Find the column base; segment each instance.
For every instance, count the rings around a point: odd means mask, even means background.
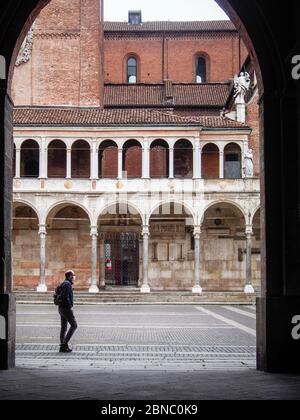
[[[97,285],[92,285],[89,289],[89,293],[91,294],[95,294],[99,293],[100,290],[99,289]]]
[[[150,293],[151,291],[150,287],[148,286],[150,285],[142,285],[141,289],[141,293],[146,294]]]
[[[40,293],[46,293],[48,290],[46,285],[39,285],[37,288],[37,292]]]
[[[12,294],[0,294],[0,370],[4,370],[13,369],[15,366],[15,352],[16,330],[16,307],[15,296]]]
[[[201,286],[194,286],[192,290],[193,295],[194,294],[197,294],[202,295],[203,293],[203,288],[202,290]]]
[[[247,294],[255,294],[255,291],[252,285],[246,285],[245,290],[244,288],[244,293]]]

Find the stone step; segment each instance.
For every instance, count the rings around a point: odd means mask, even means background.
[[[139,292],[121,292],[105,291],[98,294],[76,293],[74,295],[75,304],[84,305],[82,304],[121,303],[121,304],[148,303],[154,304],[155,303],[215,303],[222,304],[226,303],[243,304],[255,304],[256,300],[256,296],[250,296],[240,292],[205,292],[201,296],[186,292],[153,292],[149,294],[142,294]],[[53,302],[53,292],[44,293],[28,292],[21,291],[23,292],[16,292],[16,298],[18,303],[26,304],[27,303],[43,303],[48,304]]]

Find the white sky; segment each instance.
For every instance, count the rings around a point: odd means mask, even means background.
[[[142,10],[142,17],[143,21],[163,20],[179,21],[220,20],[228,19],[228,18],[221,8],[217,4],[214,0],[104,0],[104,16],[106,21],[128,21],[128,10]]]

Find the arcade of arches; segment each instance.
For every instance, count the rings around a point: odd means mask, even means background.
[[[38,287],[39,291],[53,290],[69,267],[73,267],[77,274],[76,289],[97,292],[102,288],[112,286],[127,286],[140,287],[144,290],[176,290],[197,291],[198,285],[206,291],[243,291],[246,285],[260,289],[260,224],[259,211],[255,211],[251,216],[254,224],[246,224],[245,214],[236,205],[222,202],[209,206],[203,215],[192,214],[183,203],[168,202],[155,208],[151,214],[145,212],[145,207],[138,208],[125,203],[107,205],[100,215],[95,225],[90,219],[91,209],[85,210],[80,204],[66,203],[51,207],[48,214],[39,214],[30,206],[17,201],[14,205],[13,231],[14,281],[14,289],[32,289]],[[247,268],[250,264],[251,268],[247,278]],[[196,220],[202,220],[199,226]],[[246,251],[250,246],[250,254]],[[194,244],[199,241],[198,247]]]

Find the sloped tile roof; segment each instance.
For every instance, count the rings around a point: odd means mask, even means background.
[[[228,20],[229,21],[195,21],[179,22],[163,21],[145,22],[139,25],[130,24],[127,22],[104,22],[104,31],[107,32],[176,32],[216,32],[214,31],[221,32],[236,31],[236,29],[232,22]]]
[[[104,102],[106,107],[140,106],[148,107],[161,107],[170,105],[170,99],[173,99],[172,104],[176,106],[219,107],[221,108],[225,106],[230,92],[230,83],[198,84],[177,84],[167,80],[165,85],[161,84],[154,85],[148,84],[126,85],[127,84],[115,85],[109,84],[105,86],[104,97]]]
[[[14,125],[17,126],[86,126],[100,127],[111,126],[134,126],[138,125],[165,126],[202,126],[206,128],[249,128],[245,125],[228,119],[223,117],[215,116],[184,117],[176,115],[171,111],[152,109],[111,109],[89,108],[45,107],[16,107],[14,111]]]

